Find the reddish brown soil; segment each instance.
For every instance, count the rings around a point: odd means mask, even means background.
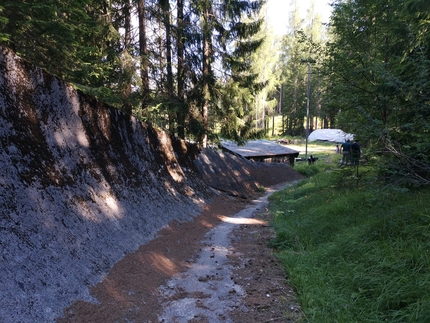
[[[91,289],[91,293],[100,303],[92,303],[77,301],[64,311],[64,317],[57,321],[61,323],[80,322],[80,323],[137,322],[156,323],[162,310],[162,301],[158,287],[166,283],[173,276],[188,269],[199,252],[199,243],[210,229],[220,223],[220,217],[234,215],[250,203],[249,199],[235,198],[222,194],[204,208],[203,212],[190,223],[172,223],[158,234],[157,238],[142,246],[134,253],[126,255],[121,261],[117,262],[105,279]],[[286,322],[301,322],[302,316],[292,288],[288,283],[288,277],[267,244],[274,236],[273,228],[269,225],[271,220],[269,213],[264,210],[258,215],[266,224],[239,225],[233,232],[233,247],[235,252],[228,258],[234,270],[233,279],[246,290],[242,306],[237,306],[229,315],[233,322],[241,323]],[[276,184],[298,180],[302,177],[292,170],[286,172],[284,168],[270,167],[257,170],[261,183],[268,187]],[[188,322],[208,323],[206,318],[198,317]],[[254,197],[262,193],[253,192]]]

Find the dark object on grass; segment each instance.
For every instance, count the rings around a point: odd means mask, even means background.
[[[310,155],[309,159],[308,157],[308,162],[309,164],[313,164],[317,159],[318,161],[318,157],[314,157],[313,155]]]
[[[306,159],[307,158],[296,158],[295,161],[297,162],[306,161],[310,164],[316,163],[314,162],[318,160],[318,157],[314,157],[313,155],[309,155],[311,156]]]

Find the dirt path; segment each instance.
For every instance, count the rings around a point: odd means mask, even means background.
[[[96,301],[92,303],[78,301],[65,311],[65,316],[57,322],[153,322],[166,322],[209,323],[226,322],[238,323],[247,322],[299,322],[301,315],[300,308],[294,298],[294,292],[288,284],[286,275],[271,251],[267,246],[267,242],[274,236],[273,229],[269,226],[270,217],[267,211],[267,199],[274,189],[270,189],[265,195],[259,197],[251,202],[221,195],[212,203],[192,223],[173,223],[159,233],[158,237],[149,243],[140,247],[138,251],[125,257],[115,265],[107,277],[100,283],[90,290]]]

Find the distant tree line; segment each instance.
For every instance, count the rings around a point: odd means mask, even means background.
[[[213,132],[211,118],[230,120],[228,107],[223,107],[221,101],[228,101],[234,88],[236,99],[241,100],[240,89],[258,89],[259,85],[255,83],[256,75],[250,69],[250,56],[263,43],[263,38],[255,38],[263,21],[259,15],[262,4],[261,0],[244,1],[200,0],[52,0],[7,1],[0,3],[0,42],[31,62],[64,79],[73,83],[80,89],[126,112],[165,129],[183,138],[187,135],[205,144]],[[236,125],[225,127],[225,134],[238,137]],[[227,95],[224,88],[229,88]]]
[[[78,88],[124,111],[180,137],[197,141],[205,145],[219,136],[240,142],[265,135],[305,135],[307,98],[310,102],[310,129],[337,128],[356,134],[369,159],[377,162],[382,175],[417,185],[430,184],[430,106],[430,2],[426,0],[366,0],[334,1],[331,22],[324,26],[315,8],[314,0],[304,19],[300,13],[300,0],[290,0],[291,11],[285,13],[288,32],[283,38],[275,34],[265,21],[264,0],[35,0],[25,1],[5,0],[0,3],[0,44],[7,46],[31,62],[72,83]],[[275,117],[282,118],[281,129],[275,129]]]

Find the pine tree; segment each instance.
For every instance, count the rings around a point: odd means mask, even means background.
[[[64,78],[74,75],[76,69],[82,68],[83,64],[82,59],[83,54],[91,51],[97,52],[96,46],[84,42],[90,38],[96,38],[100,37],[101,26],[98,21],[93,21],[91,16],[87,13],[86,8],[92,4],[90,0],[69,1],[65,0],[53,0],[49,1],[32,1],[28,2],[14,1],[3,1],[3,16],[8,20],[3,25],[3,33],[8,34],[8,40],[3,39],[2,44],[10,48],[33,63],[46,69],[52,73]],[[95,74],[99,65],[93,68]],[[81,28],[82,23],[86,28]]]
[[[429,95],[425,89],[429,84],[430,59],[428,50],[429,38],[424,32],[428,27],[429,8],[425,2],[417,1],[398,2],[375,1],[371,3],[357,0],[357,1],[336,5],[332,22],[335,37],[329,48],[329,59],[326,65],[331,72],[332,87],[331,89],[332,103],[342,110],[338,117],[347,131],[355,132],[371,151],[382,153],[379,165],[384,175],[396,174],[396,181],[404,180],[417,184],[430,184],[430,170],[424,156],[430,154],[429,126],[430,119],[429,108]]]
[[[303,125],[306,112],[305,108],[306,102],[306,69],[302,62],[302,59],[308,58],[309,52],[304,45],[301,31],[304,26],[300,14],[300,8],[297,1],[292,1],[293,9],[290,15],[288,33],[283,40],[283,47],[284,51],[282,55],[282,60],[284,63],[284,68],[282,77],[284,85],[284,94],[285,100],[283,112],[285,123],[285,130],[287,134],[294,135],[298,135],[303,133]]]
[[[261,43],[261,41],[249,41],[248,39],[259,30],[261,23],[258,19],[258,12],[261,6],[260,1],[227,1],[215,2],[211,0],[197,0],[193,2],[193,8],[196,16],[200,17],[199,21],[200,35],[195,38],[200,44],[198,47],[201,51],[201,74],[199,82],[202,90],[201,111],[201,120],[203,127],[203,133],[201,138],[203,146],[207,145],[208,136],[211,132],[209,124],[209,112],[211,108],[216,110],[216,105],[218,92],[216,89],[216,78],[219,77],[225,80],[231,78],[238,82],[245,84],[247,80],[252,80],[252,77],[245,77],[243,72],[249,62],[244,58],[251,54]],[[245,23],[242,18],[247,17],[253,17],[255,22]],[[220,69],[214,70],[214,64],[224,67],[222,71]],[[234,44],[234,51],[229,50]]]

